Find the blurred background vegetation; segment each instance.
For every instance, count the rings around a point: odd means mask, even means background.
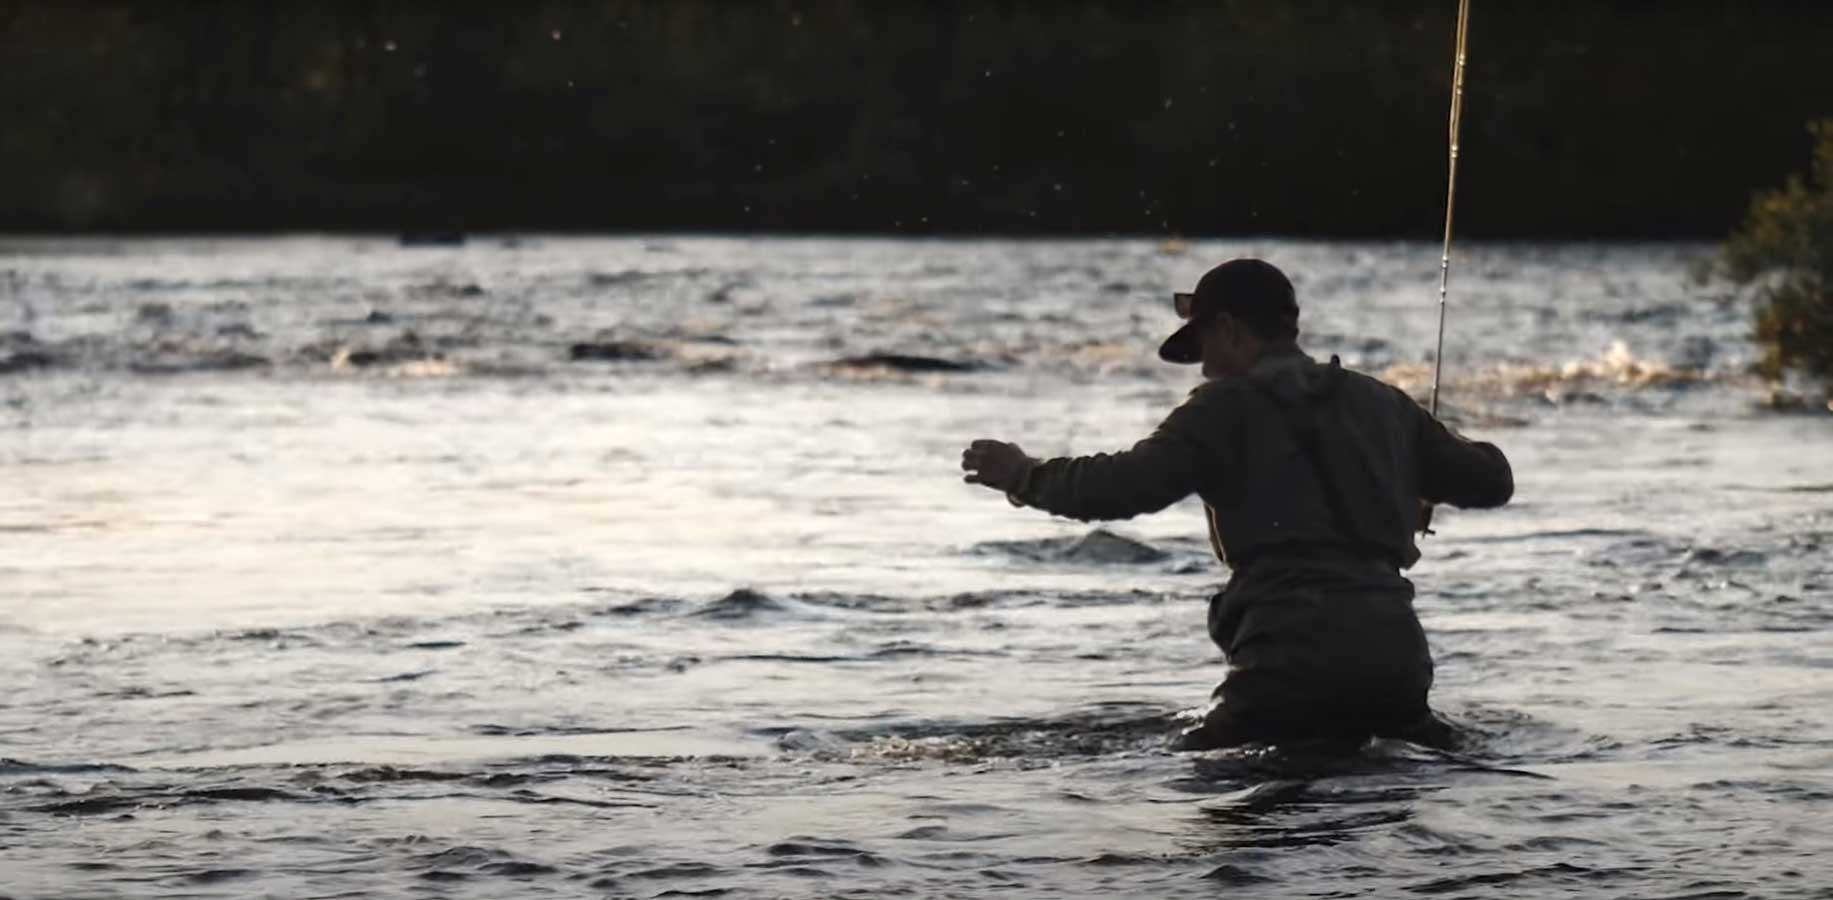
[[[1752,200],[1748,217],[1725,244],[1723,258],[1728,275],[1741,282],[1756,283],[1755,337],[1764,351],[1758,367],[1766,376],[1779,377],[1792,369],[1817,378],[1833,393],[1833,118],[1813,123],[1808,132],[1817,139],[1807,176],[1791,175],[1782,188],[1762,192]]]
[[[1445,119],[1455,2],[1131,2],[905,2],[901,0],[552,0],[493,4],[427,0],[104,2],[97,0],[0,1],[0,116],[0,228],[12,230],[526,229],[1433,236],[1442,213]],[[1809,153],[1803,122],[1833,112],[1833,2],[1478,1],[1474,3],[1459,233],[1492,236],[1719,236],[1740,219],[1753,189],[1777,183]]]

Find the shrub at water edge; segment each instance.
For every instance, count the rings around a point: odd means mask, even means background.
[[[1758,282],[1755,335],[1762,352],[1758,370],[1773,378],[1791,369],[1818,379],[1833,397],[1833,119],[1824,119],[1808,126],[1817,141],[1808,177],[1791,176],[1783,187],[1754,196],[1748,217],[1724,245],[1723,258],[1728,275],[1741,283]]]

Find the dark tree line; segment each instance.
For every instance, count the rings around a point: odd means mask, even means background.
[[[365,0],[339,2],[19,0],[0,3],[0,229],[554,229],[1004,233],[1432,235],[1442,212],[1445,121],[1455,1],[903,2],[896,0],[554,0],[507,3]],[[1495,235],[1719,235],[1738,218],[1752,189],[1774,183],[1807,153],[1806,120],[1833,113],[1833,4],[1806,2],[1475,1],[1459,219],[1468,233]]]

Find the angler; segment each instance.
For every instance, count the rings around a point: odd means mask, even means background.
[[[1443,747],[1454,737],[1426,704],[1434,666],[1413,606],[1414,586],[1401,573],[1420,558],[1413,536],[1426,525],[1430,504],[1496,508],[1513,496],[1512,468],[1498,447],[1457,437],[1402,390],[1342,367],[1336,358],[1319,364],[1297,345],[1299,308],[1292,284],[1278,268],[1258,259],[1235,259],[1205,273],[1193,292],[1173,295],[1176,312],[1186,321],[1158,350],[1164,361],[1201,364],[1205,381],[1146,438],[1123,453],[1034,460],[1013,443],[975,439],[961,457],[967,481],[1005,492],[1012,502],[1080,520],[1122,519],[1160,510],[1194,493],[1202,499],[1213,548],[1232,573],[1226,587],[1209,601],[1208,634],[1228,657],[1228,670],[1203,721],[1178,737],[1179,749],[1204,749],[1258,741],[1395,737]]]

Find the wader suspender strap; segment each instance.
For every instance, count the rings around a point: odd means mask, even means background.
[[[1209,539],[1212,549],[1218,560],[1225,565],[1229,565],[1229,559],[1227,551],[1221,539],[1219,525],[1214,508],[1204,501],[1203,506],[1205,514]]]

